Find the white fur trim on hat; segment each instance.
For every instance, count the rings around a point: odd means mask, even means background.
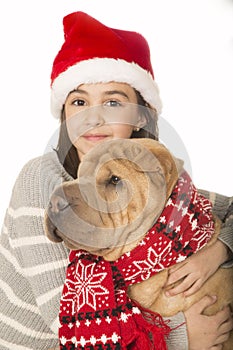
[[[161,112],[162,104],[160,99],[158,87],[151,74],[135,63],[130,63],[122,59],[104,58],[95,58],[82,61],[70,67],[59,75],[53,82],[51,89],[51,109],[52,113],[56,118],[60,118],[62,108],[70,91],[73,90],[82,84],[106,82],[116,82],[127,83],[141,93],[142,96],[147,103],[156,109],[159,115]]]

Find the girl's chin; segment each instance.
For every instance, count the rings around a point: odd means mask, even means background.
[[[75,145],[76,148],[80,159],[81,160],[83,156],[89,152],[91,150],[97,145],[103,142],[109,141],[112,138],[108,137],[103,137],[101,138],[96,138],[92,140],[88,140],[88,142],[86,142],[84,147],[79,147],[79,145]]]
[[[95,145],[93,145],[89,147],[84,149],[83,148],[81,149],[76,147],[79,159],[80,159],[81,162],[83,160],[81,159],[95,147]]]

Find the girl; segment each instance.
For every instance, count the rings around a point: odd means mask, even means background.
[[[84,13],[77,12],[64,17],[65,41],[53,64],[51,79],[51,106],[53,115],[61,120],[60,132],[57,150],[30,161],[22,170],[15,184],[0,238],[1,242],[0,257],[1,266],[0,275],[1,282],[0,329],[0,349],[48,349],[58,345],[58,322],[59,302],[65,277],[65,272],[69,252],[63,244],[53,244],[46,239],[43,225],[44,211],[54,188],[63,181],[69,181],[76,177],[79,164],[85,154],[97,144],[115,138],[148,137],[158,139],[157,119],[161,109],[161,103],[157,86],[153,77],[148,44],[140,34],[109,28]],[[214,316],[208,317],[201,315],[204,309],[216,301],[215,296],[207,296],[190,308],[184,315],[180,313],[170,320],[170,327],[176,329],[169,334],[168,349],[222,349],[222,343],[226,340],[233,325],[229,308],[224,309]],[[187,294],[194,293],[214,271],[223,263],[230,264],[232,248],[232,205],[233,199],[205,192],[205,195],[213,200],[214,209],[223,221],[223,227],[219,241],[205,253],[205,264],[202,264],[203,257],[201,252],[195,255],[178,270],[174,267],[169,283],[186,276],[180,287],[172,290],[171,294],[183,292]],[[125,105],[144,106],[134,119],[127,120],[118,118]],[[86,113],[80,120],[75,118],[76,122],[72,123],[74,115],[88,109],[95,111],[96,105],[114,111],[109,120],[102,113]]]

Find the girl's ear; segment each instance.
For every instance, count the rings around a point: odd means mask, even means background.
[[[146,119],[145,115],[141,114],[139,114],[137,124],[135,126],[139,128],[140,128],[144,127],[147,123],[147,119]]]

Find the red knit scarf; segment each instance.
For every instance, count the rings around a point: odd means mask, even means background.
[[[59,334],[61,350],[81,349],[98,350],[126,349],[143,350],[153,349],[160,350],[166,349],[165,339],[171,330],[163,321],[160,315],[144,309],[128,297],[126,293],[128,286],[142,281],[170,266],[185,259],[206,245],[214,231],[214,227],[210,201],[198,194],[188,175],[184,171],[157,222],[147,233],[145,237],[133,251],[126,253],[114,262],[105,261],[102,257],[94,256],[84,251],[71,251],[69,258],[70,263],[67,269],[66,278],[61,299],[59,316],[60,322]]]

